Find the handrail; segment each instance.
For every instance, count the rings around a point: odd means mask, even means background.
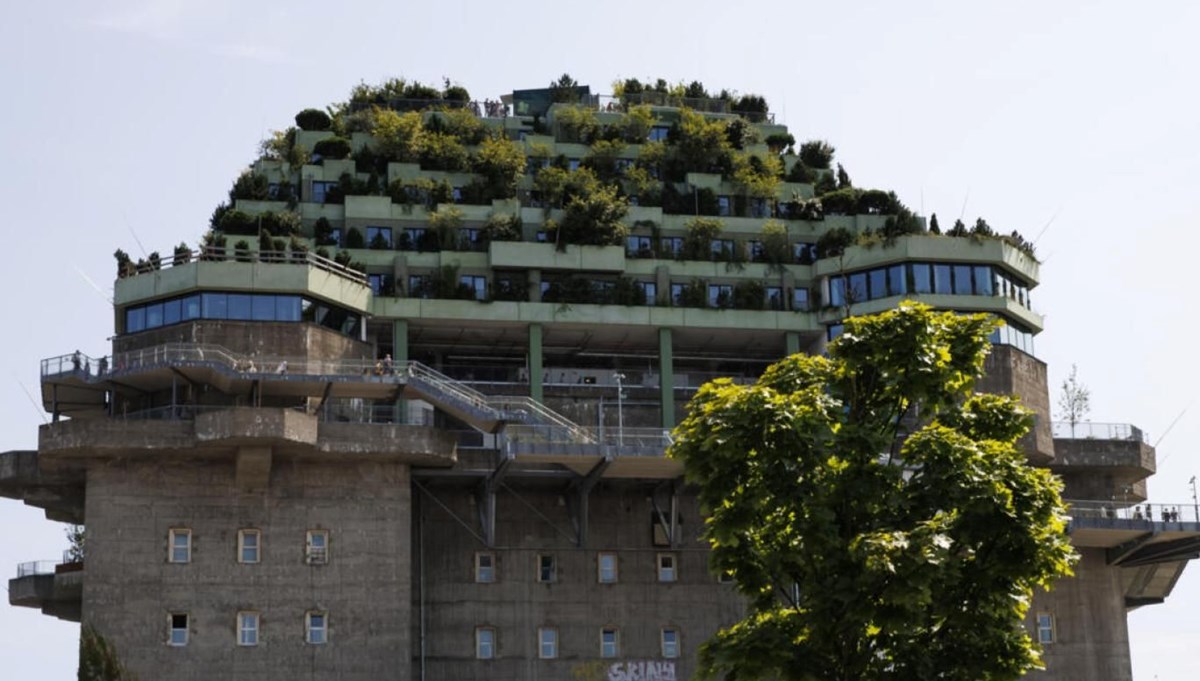
[[[18,578],[37,575],[51,575],[55,573],[55,569],[59,562],[52,560],[39,560],[19,563],[17,573]]]
[[[1095,423],[1088,421],[1070,423],[1069,421],[1054,421],[1051,425],[1053,438],[1058,439],[1083,440],[1112,440],[1139,441],[1146,444],[1151,444],[1147,433],[1133,424],[1113,423]]]
[[[1088,500],[1063,500],[1069,506],[1068,515],[1075,517],[1085,517],[1154,522],[1200,522],[1200,508],[1194,503],[1174,504],[1144,503],[1131,505],[1127,502]]]
[[[360,271],[319,255],[309,250],[240,250],[227,246],[222,247],[209,245],[200,249],[172,250],[168,256],[158,256],[150,261],[144,260],[129,264],[130,269],[118,273],[118,278],[125,278],[200,261],[227,261],[249,263],[282,264],[306,264],[364,285],[368,283],[367,275]]]

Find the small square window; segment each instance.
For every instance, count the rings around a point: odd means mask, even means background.
[[[488,660],[496,658],[496,636],[495,629],[491,627],[478,627],[476,630],[476,638],[475,642],[476,654],[476,658]]]
[[[663,628],[661,631],[661,653],[663,658],[672,659],[679,657],[679,634],[677,629],[673,628]]]
[[[603,658],[615,658],[619,656],[619,631],[615,628],[604,628],[601,630],[600,643],[600,656]]]
[[[658,571],[658,582],[675,582],[677,579],[676,555],[672,554],[664,554],[657,555]]]
[[[238,646],[257,646],[259,641],[259,613],[255,612],[239,612],[237,616],[238,634]]]
[[[733,576],[730,572],[724,571],[719,571],[717,575],[718,583],[723,584],[731,584],[735,581]]]
[[[538,628],[539,654],[539,659],[554,659],[558,657],[558,633],[556,628]]]
[[[1037,631],[1037,639],[1040,644],[1051,644],[1055,642],[1056,638],[1055,624],[1053,614],[1045,612],[1041,612],[1036,615]]]
[[[187,613],[171,613],[169,616],[169,634],[168,643],[172,646],[187,646],[189,635],[189,617]]]
[[[260,562],[261,532],[256,529],[239,530],[238,537],[238,562],[245,564],[255,564]]]
[[[307,563],[313,565],[328,563],[329,557],[329,530],[311,530],[306,533],[306,547],[305,554]]]
[[[318,645],[327,643],[328,638],[328,631],[327,614],[323,612],[310,612],[306,614],[306,642],[310,644]]]
[[[496,563],[495,554],[488,552],[480,552],[475,555],[475,581],[478,583],[492,583],[496,581]]]
[[[554,555],[538,555],[538,566],[537,581],[543,583],[551,583],[557,581],[556,563]]]
[[[174,563],[190,563],[191,559],[191,529],[171,529],[169,532],[169,562]]]
[[[597,555],[597,577],[599,583],[616,583],[618,580],[618,562],[616,553],[608,552],[602,552]]]

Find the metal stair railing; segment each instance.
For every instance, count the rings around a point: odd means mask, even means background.
[[[538,401],[526,396],[492,396],[488,398],[489,404],[506,416],[506,421],[515,421],[530,425],[561,429],[561,432],[567,436],[568,441],[579,443],[595,443],[596,439],[589,431],[562,415],[546,407]]]

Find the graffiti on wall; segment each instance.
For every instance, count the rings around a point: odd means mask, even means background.
[[[607,681],[676,681],[675,665],[674,661],[627,661],[612,664],[608,669]]]

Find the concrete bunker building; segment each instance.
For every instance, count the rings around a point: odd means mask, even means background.
[[[729,98],[689,99],[651,92],[599,97],[580,87],[564,105],[549,91],[518,91],[492,103],[394,98],[377,101],[478,153],[480,141],[446,124],[466,119],[520,148],[526,166],[509,191],[483,192],[480,174],[438,158],[386,158],[368,132],[346,132],[344,155],[333,130],[297,130],[290,149],[325,151],[299,159],[261,158],[229,208],[253,223],[221,222],[201,247],[124,265],[115,286],[115,337],[103,357],[71,353],[42,361],[40,394],[53,422],[40,428],[38,449],[0,454],[0,494],[44,509],[49,519],[86,525],[85,560],[23,564],[9,584],[9,603],[94,627],[142,679],[562,679],[585,673],[604,679],[690,679],[698,644],[742,615],[742,601],[727,581],[709,571],[698,506],[681,479],[681,465],[662,456],[671,430],[697,387],[718,375],[748,381],[789,352],[820,352],[845,315],[882,311],[910,297],[943,309],[988,312],[1003,318],[980,390],[1020,395],[1039,417],[1025,444],[1030,461],[1062,475],[1072,510],[1072,541],[1082,556],[1076,576],[1037,598],[1028,626],[1045,648],[1046,680],[1131,680],[1126,611],[1164,600],[1200,544],[1194,507],[1147,505],[1146,479],[1155,469],[1154,449],[1133,425],[1051,424],[1045,365],[1032,352],[1043,323],[1028,296],[1039,280],[1038,262],[1019,240],[929,234],[919,218],[883,243],[831,246],[830,233],[877,233],[895,227],[899,202],[814,207],[831,169],[805,168],[769,111],[738,111]],[[590,169],[631,197],[622,244],[554,244],[564,205],[537,177],[547,168]],[[730,154],[779,160],[784,176],[756,194],[724,168],[655,165],[645,159],[673,151],[679,123],[689,117],[743,130]],[[632,134],[600,161],[580,122]],[[260,227],[290,221],[292,240],[256,239]],[[637,190],[622,172],[645,169]]]

